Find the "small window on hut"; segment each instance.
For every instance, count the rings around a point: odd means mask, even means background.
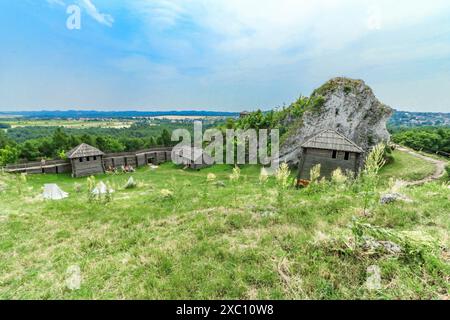
[[[337,158],[337,152],[338,151],[334,150],[332,152],[332,158],[335,159]]]
[[[345,158],[345,160],[349,160],[350,156],[350,153],[349,152],[345,152],[344,160]]]
[[[87,157],[86,160],[89,161],[90,161],[90,157]]]
[[[83,158],[79,158],[79,162],[83,162]]]
[[[96,161],[97,159],[97,157],[95,156],[93,156],[93,160]]]

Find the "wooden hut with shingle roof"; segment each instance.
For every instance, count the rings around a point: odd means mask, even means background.
[[[98,149],[87,144],[84,143],[67,152],[67,156],[71,163],[72,169],[72,177],[83,177],[97,174],[105,172],[103,163],[103,159],[104,153]]]
[[[330,177],[333,171],[339,168],[344,172],[349,171],[357,173],[361,164],[361,157],[364,152],[365,151],[352,141],[343,135],[333,130],[324,130],[305,142],[302,146],[302,156],[299,167],[299,179],[310,180],[310,171],[315,165],[320,164],[321,166],[321,176],[326,177]]]
[[[194,147],[186,146],[174,149],[174,154],[172,155],[173,159],[172,159],[175,163],[184,165],[190,169],[199,170],[208,166],[214,163],[214,159],[206,152],[203,149]]]

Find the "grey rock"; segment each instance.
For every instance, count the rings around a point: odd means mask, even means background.
[[[393,203],[397,201],[400,201],[411,202],[411,199],[410,199],[404,195],[397,193],[389,193],[381,196],[380,203],[384,205],[387,204]]]
[[[373,290],[379,290],[382,288],[381,283],[381,270],[379,266],[375,265],[372,265],[367,268],[367,279],[365,284],[367,289],[372,291]]]
[[[401,246],[391,241],[385,241],[377,240],[371,237],[365,237],[364,240],[362,247],[366,251],[376,252],[383,251],[391,255],[397,255],[401,254],[402,250]]]
[[[402,250],[401,246],[393,242],[389,241],[380,241],[380,243],[388,253],[396,255],[400,254],[402,251]]]
[[[301,119],[291,119],[287,121],[286,126],[290,126],[296,121],[300,122],[297,129],[286,138],[280,149],[280,155],[281,161],[287,162],[291,165],[297,165],[302,152],[301,146],[304,142],[325,129],[330,129],[335,130],[344,135],[366,151],[369,151],[371,147],[383,141],[389,141],[390,136],[385,125],[393,112],[391,108],[385,105],[378,100],[371,89],[361,80],[356,80],[344,78],[333,78],[321,87],[313,92],[312,97],[322,96],[325,100],[323,106],[318,110],[314,110],[306,111]]]
[[[225,183],[222,181],[218,181],[214,183],[215,186],[219,188],[219,187],[223,188],[226,187]]]

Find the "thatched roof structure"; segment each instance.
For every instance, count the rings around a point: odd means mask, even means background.
[[[99,156],[104,155],[104,153],[98,149],[87,144],[83,143],[68,152],[67,155],[68,159],[80,158],[84,157]]]
[[[315,136],[305,142],[302,146],[304,148],[322,149],[329,150],[334,150],[347,152],[362,153],[365,151],[357,145],[352,141],[343,135],[333,130],[328,129],[321,132]]]

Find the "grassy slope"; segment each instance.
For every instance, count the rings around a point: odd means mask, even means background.
[[[432,174],[435,170],[435,166],[431,163],[422,160],[407,153],[395,150],[393,153],[394,158],[394,162],[388,166],[384,167],[381,172],[381,177],[389,177],[393,176],[400,179],[408,181],[419,180],[424,178]]]
[[[140,169],[133,177],[144,184],[137,189],[116,191],[112,204],[103,204],[87,202],[86,179],[72,179],[67,176],[43,175],[29,176],[24,195],[19,195],[10,176],[0,177],[8,188],[0,194],[0,298],[100,299],[163,298],[314,298],[318,299],[377,298],[442,298],[448,295],[448,268],[441,263],[447,258],[441,251],[438,259],[413,260],[403,257],[372,255],[351,248],[352,235],[348,226],[354,216],[362,221],[421,238],[427,237],[446,247],[450,244],[448,239],[450,202],[449,189],[440,183],[434,183],[404,191],[415,203],[397,203],[386,206],[374,205],[369,215],[362,215],[362,201],[355,187],[331,186],[315,192],[288,190],[282,209],[277,207],[273,180],[265,190],[258,185],[259,168],[246,166],[242,172],[244,177],[237,187],[238,195],[235,203],[234,190],[227,178],[232,169],[227,166],[218,166],[198,172],[184,172],[168,164],[155,171]],[[44,202],[37,198],[42,184],[55,182],[70,193],[70,198],[59,202]],[[374,264],[379,265],[382,271],[382,291],[369,291],[364,287],[367,267]],[[82,271],[82,285],[80,290],[70,291],[65,288],[66,269],[72,265],[79,265]],[[214,172],[226,187],[211,186],[205,182],[207,172]],[[96,177],[120,186],[125,184],[128,175]],[[163,187],[174,191],[174,199],[162,199],[158,193]],[[75,193],[75,182],[83,186],[83,193]]]

